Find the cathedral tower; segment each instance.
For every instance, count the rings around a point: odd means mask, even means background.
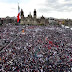
[[[21,18],[24,18],[24,13],[22,9],[21,10]]]
[[[24,24],[24,13],[22,9],[21,10],[21,19],[20,23],[23,24]]]
[[[37,16],[36,12],[37,14],[36,9],[34,9],[34,11],[33,15],[34,13],[33,17],[36,18]]]

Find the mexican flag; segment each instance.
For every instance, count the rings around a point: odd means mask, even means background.
[[[17,19],[17,23],[20,23],[20,8],[18,4],[18,12]]]

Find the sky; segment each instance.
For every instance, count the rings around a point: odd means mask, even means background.
[[[0,17],[4,17],[8,16],[12,17],[15,16],[16,17],[18,13],[18,2],[21,10],[22,8],[24,12],[24,15],[26,18],[31,11],[31,13],[33,17],[33,12],[35,8],[37,12],[37,17],[41,17],[43,15],[45,17],[49,17],[60,18],[64,19],[62,18],[66,19],[69,18],[67,19],[72,19],[72,0],[0,0]]]

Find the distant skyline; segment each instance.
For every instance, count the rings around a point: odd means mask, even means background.
[[[18,1],[19,3],[20,8],[22,8],[24,12],[24,16],[27,17],[27,16],[31,11],[32,16],[33,14],[34,9],[38,10],[37,11],[37,17],[41,17],[43,14],[44,17],[48,17],[61,18],[68,19],[66,18],[71,19],[72,19],[72,0],[0,0],[0,17],[4,17],[8,16],[12,17],[15,16],[16,17],[18,13]]]

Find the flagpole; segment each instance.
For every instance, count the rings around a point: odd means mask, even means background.
[[[19,20],[19,33],[21,30],[20,19]],[[18,5],[19,7],[19,3],[18,1]]]
[[[17,20],[19,21],[17,21],[19,28],[19,33],[21,30],[20,19],[20,12],[19,1],[18,4],[18,15]]]

